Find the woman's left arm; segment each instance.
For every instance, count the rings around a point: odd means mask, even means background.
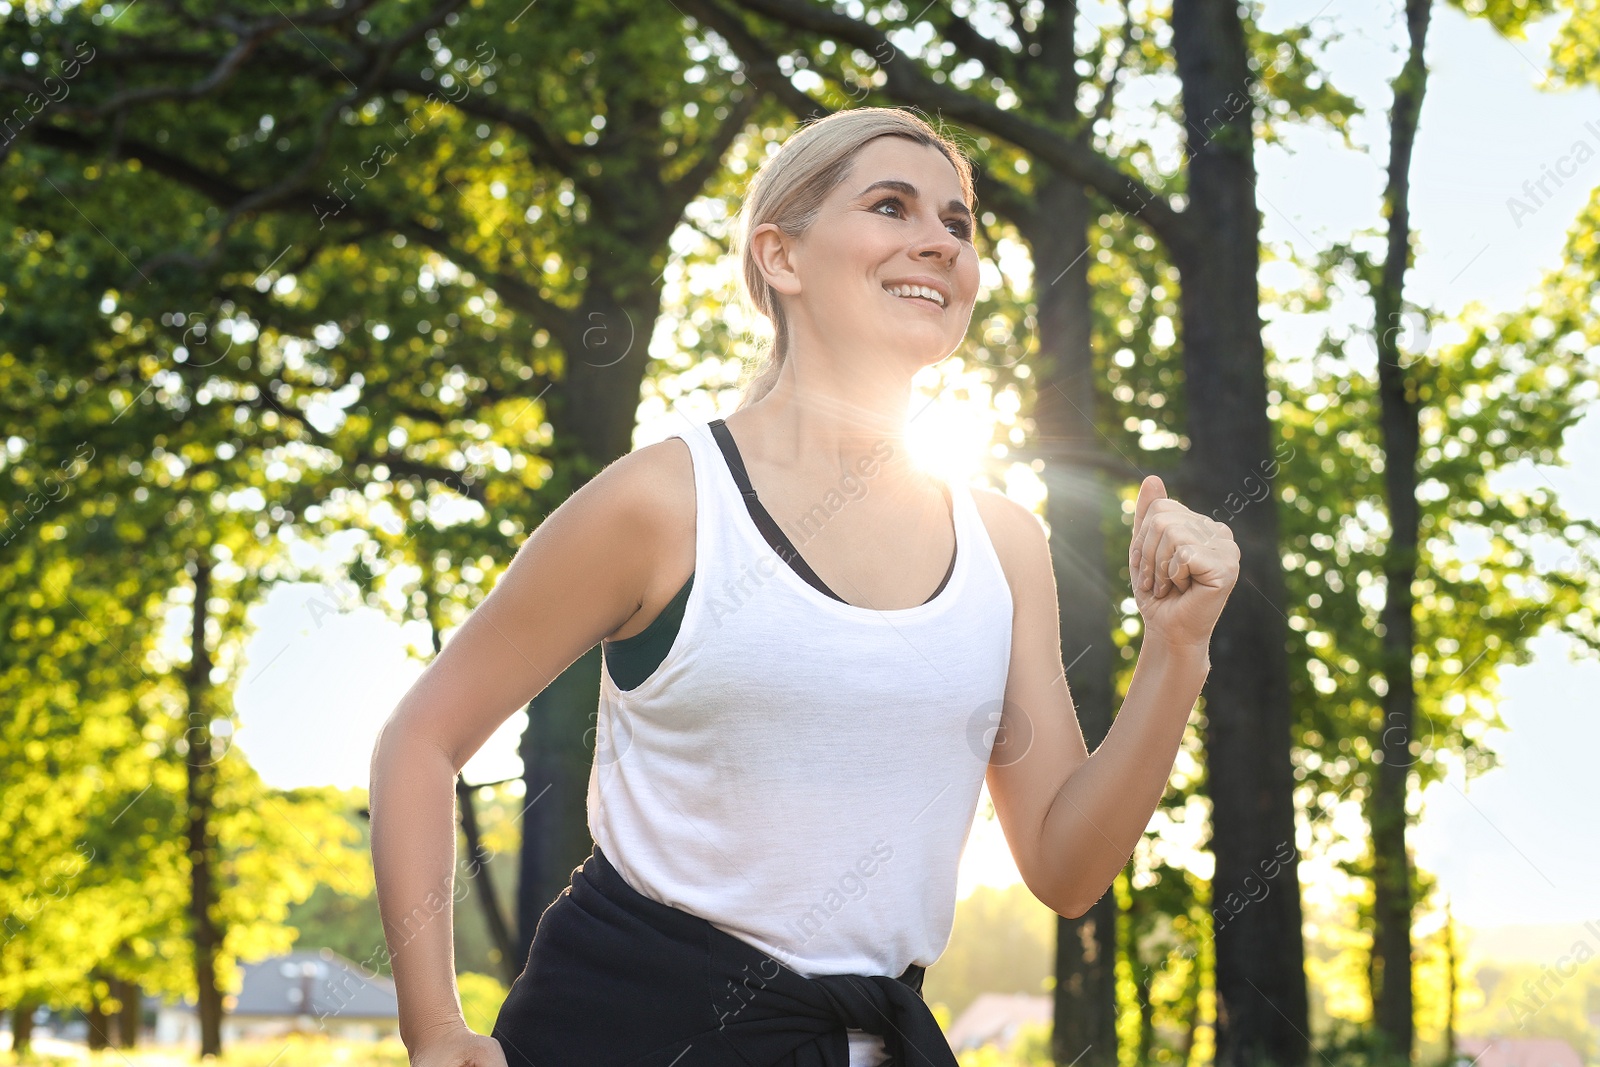
[[[1012,652],[1003,712],[987,773],[989,792],[1021,875],[1035,896],[1062,916],[1077,917],[1088,911],[1117,877],[1147,826],[1166,787],[1188,719],[1209,669],[1209,636],[1238,576],[1239,553],[1228,526],[1199,515],[1167,497],[1161,480],[1151,475],[1140,486],[1129,553],[1135,600],[1144,622],[1144,636],[1129,691],[1102,744],[1089,755],[1063,671],[1057,596],[1047,540],[1036,519],[1007,539],[1014,608]]]

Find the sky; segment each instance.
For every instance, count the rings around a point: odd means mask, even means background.
[[[1554,91],[1540,83],[1552,27],[1535,27],[1527,41],[1510,42],[1445,5],[1436,5],[1427,53],[1431,70],[1413,169],[1412,222],[1422,241],[1406,284],[1415,302],[1452,315],[1473,302],[1495,311],[1519,307],[1545,271],[1557,267],[1568,227],[1600,180],[1600,151],[1531,213],[1511,210],[1509,197],[1529,202],[1523,187],[1581,142],[1600,150],[1600,94],[1593,89]],[[1468,783],[1457,777],[1429,788],[1411,839],[1420,864],[1438,877],[1459,921],[1469,926],[1600,920],[1600,858],[1593,815],[1592,755],[1600,749],[1600,663],[1571,661],[1566,638],[1537,637],[1533,662],[1501,672],[1506,733],[1493,737],[1504,765]],[[420,629],[404,630],[372,609],[355,607],[338,584],[276,586],[259,612],[236,698],[240,746],[269,785],[366,786],[372,739],[423,666],[405,645],[427,643]],[[1264,22],[1272,30],[1314,19],[1342,33],[1323,61],[1335,85],[1357,97],[1374,115],[1354,122],[1355,151],[1319,129],[1291,128],[1284,145],[1260,149],[1258,194],[1267,245],[1306,253],[1375,223],[1387,153],[1388,82],[1401,63],[1395,5],[1342,0],[1268,0]],[[1552,484],[1571,513],[1600,521],[1600,417],[1591,414],[1568,434],[1564,469],[1524,467],[1502,485]],[[1267,344],[1285,359],[1310,350],[1322,330],[1371,316],[1368,304],[1351,301],[1325,317],[1279,315],[1267,327]],[[960,892],[1018,877],[996,823],[976,822],[961,869]],[[518,776],[516,743],[526,717],[519,711],[468,763],[469,782]],[[1120,99],[1121,108],[1135,108],[1161,87],[1131,84]],[[661,426],[642,425],[635,439],[643,444],[662,435]],[[1335,817],[1360,833],[1348,810]]]

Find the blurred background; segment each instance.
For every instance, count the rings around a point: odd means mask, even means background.
[[[0,0],[0,404],[0,1062],[405,1064],[367,843],[367,766],[378,726],[546,514],[617,456],[732,409],[772,330],[738,302],[732,226],[746,182],[802,121],[858,106],[909,107],[963,145],[976,167],[982,291],[963,347],[919,376],[910,430],[921,463],[1024,502],[1049,528],[1061,602],[1064,666],[1091,749],[1113,721],[1140,642],[1125,566],[1132,497],[1144,474],[1236,531],[1245,567],[1213,643],[1211,675],[1159,811],[1113,890],[1078,920],[1055,916],[1021,884],[985,793],[967,842],[953,934],[923,989],[964,1064],[1600,1065],[1600,868],[1591,765],[1599,747],[1600,421],[1591,413],[1600,361],[1600,12],[1576,0],[934,1],[646,0],[150,0],[84,5]],[[460,868],[425,921],[453,921],[463,1010],[486,1034],[541,914],[591,848],[584,813],[600,672],[596,648],[506,723],[459,776]]]

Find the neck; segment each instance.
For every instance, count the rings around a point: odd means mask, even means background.
[[[752,428],[752,443],[765,461],[830,477],[857,469],[862,461],[870,457],[881,471],[895,480],[926,477],[913,463],[905,442],[907,418],[912,391],[909,375],[886,372],[875,375],[831,373],[827,366],[802,372],[796,359],[787,358],[772,390],[745,410],[759,415],[759,425]]]

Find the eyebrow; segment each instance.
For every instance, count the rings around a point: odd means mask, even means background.
[[[858,198],[864,197],[875,189],[884,188],[899,192],[913,199],[917,199],[921,196],[915,186],[909,182],[898,179],[881,179],[869,185],[858,194]],[[971,211],[961,200],[951,199],[945,206],[945,210],[964,216],[969,225],[976,225]]]

